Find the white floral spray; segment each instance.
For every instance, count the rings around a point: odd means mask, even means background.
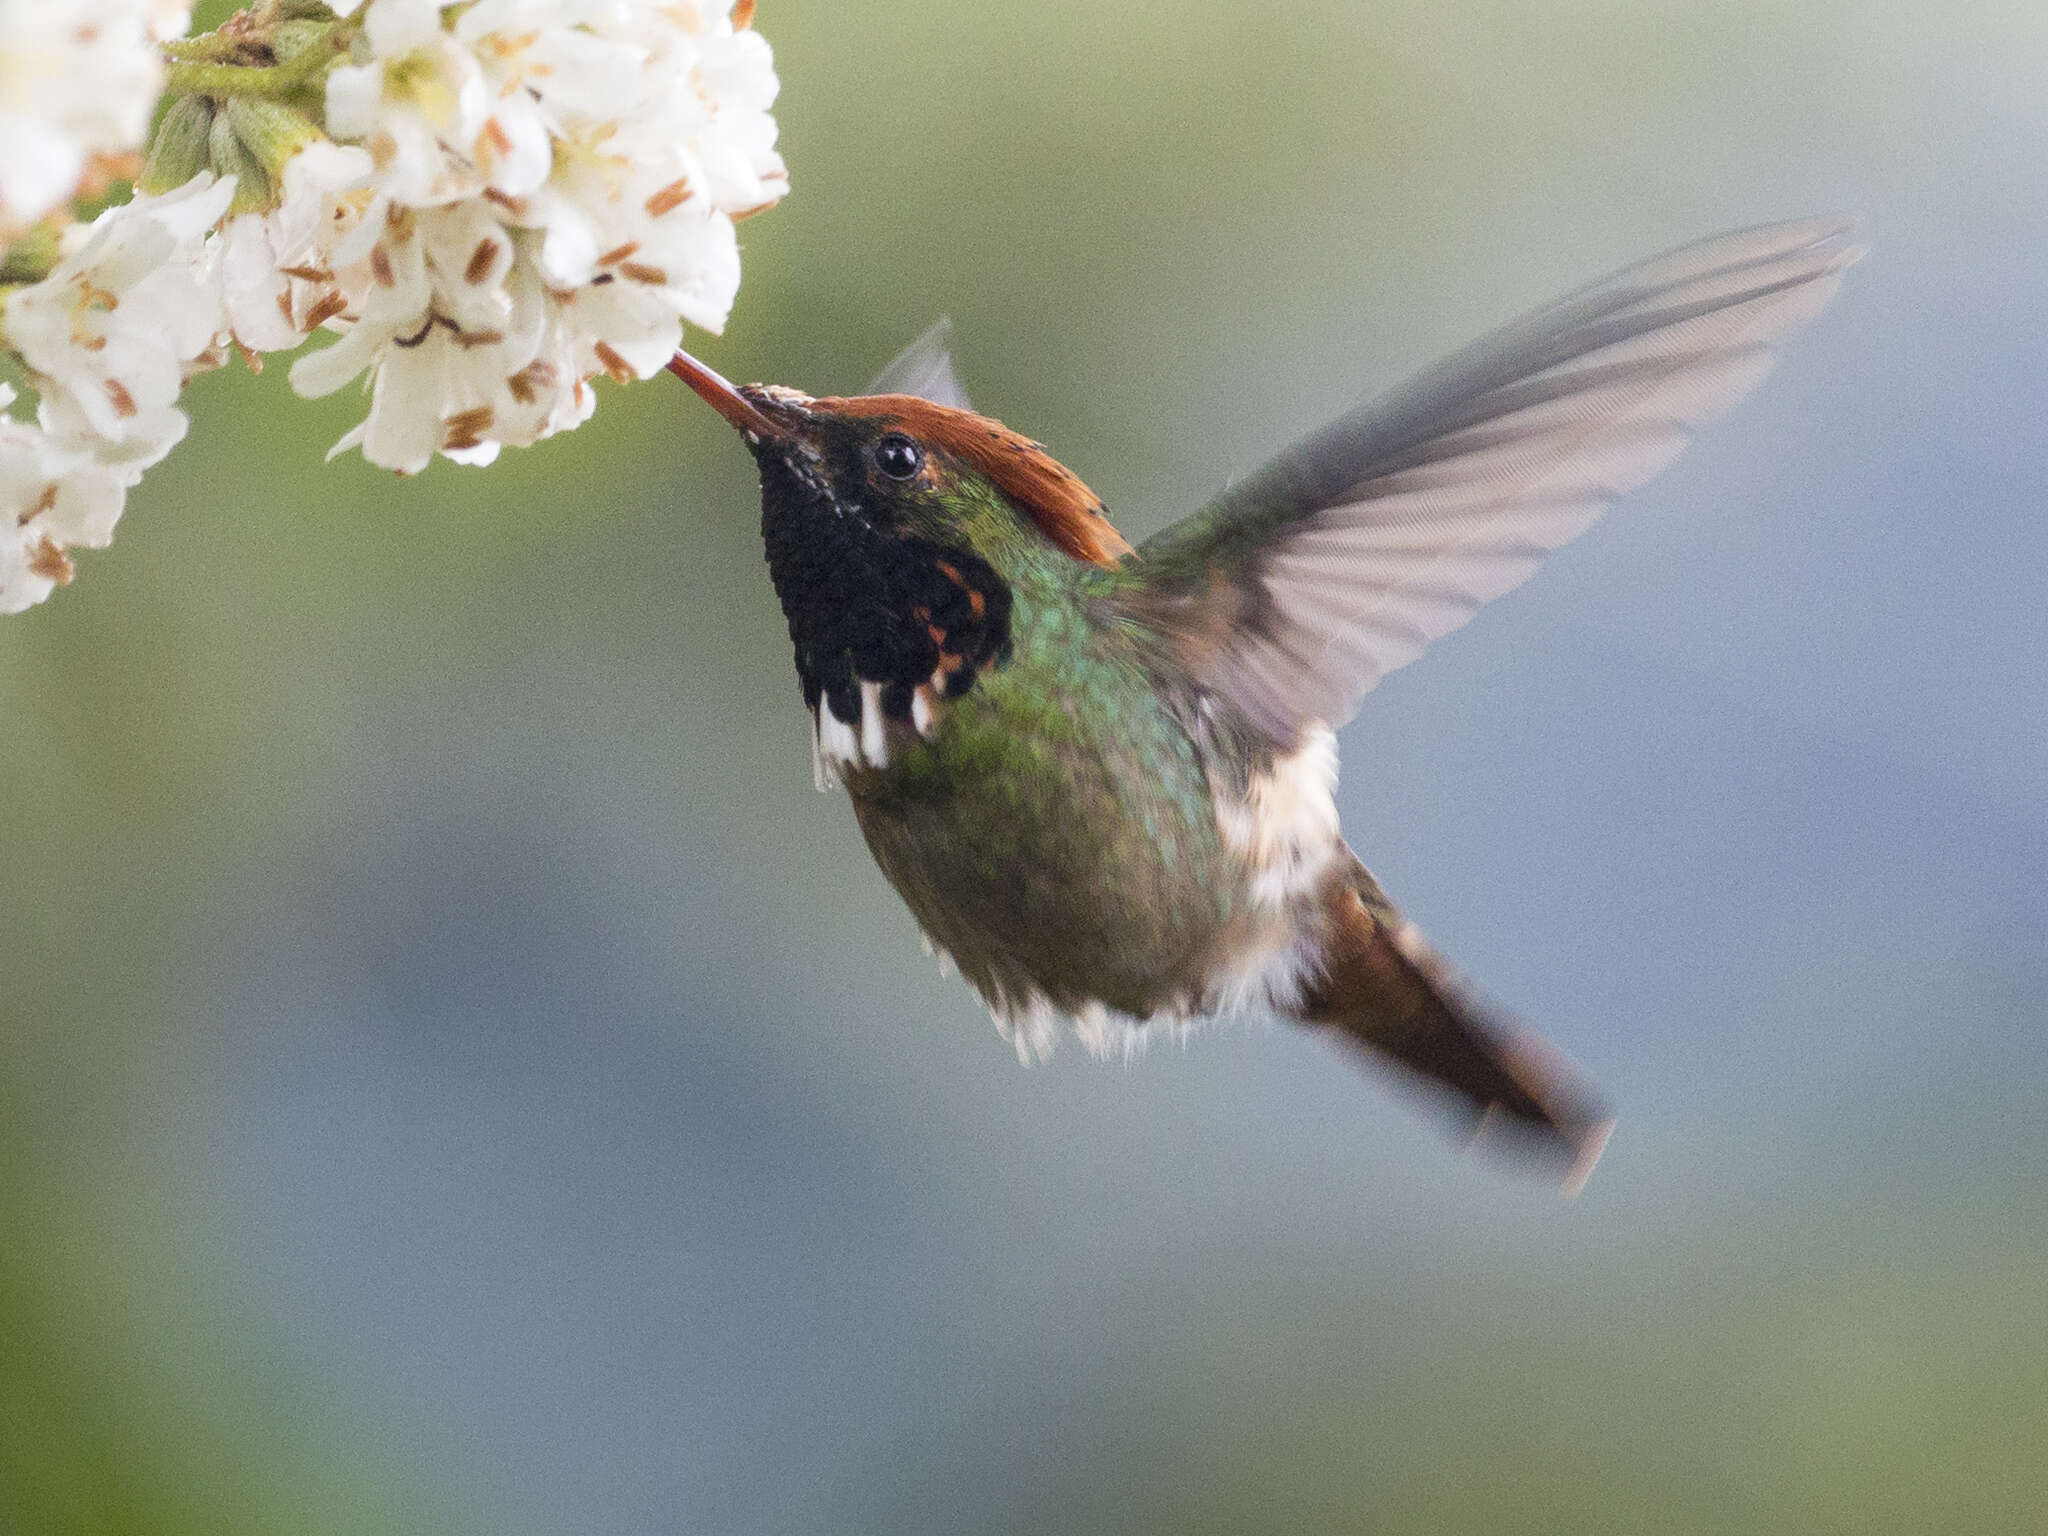
[[[367,417],[336,446],[408,475],[440,455],[474,465],[588,420],[599,374],[623,383],[659,372],[680,345],[684,325],[721,330],[739,288],[737,221],[774,205],[788,188],[771,112],[779,81],[747,0],[487,0],[451,7],[424,0],[264,0],[209,35],[180,39],[190,8],[157,0],[0,0],[0,305],[0,355],[36,394],[33,422],[13,388],[0,397],[0,613],[32,606],[73,575],[68,549],[106,544],[128,490],[186,434],[179,393],[193,375],[238,353],[253,366],[326,330],[336,338],[292,363],[292,387],[317,397],[361,378],[371,400]],[[73,214],[127,175],[143,190],[82,223]],[[159,124],[145,169],[136,153],[154,114]]]

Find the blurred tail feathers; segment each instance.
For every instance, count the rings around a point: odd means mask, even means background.
[[[1602,1102],[1547,1041],[1485,1010],[1464,991],[1448,964],[1389,902],[1369,873],[1353,856],[1344,880],[1329,887],[1318,974],[1296,1012],[1302,1022],[1331,1028],[1382,1062],[1391,1062],[1420,1087],[1445,1100],[1476,1143],[1501,1131],[1546,1164],[1563,1167],[1562,1193],[1576,1195],[1598,1161],[1614,1123]]]

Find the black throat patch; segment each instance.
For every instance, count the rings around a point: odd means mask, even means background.
[[[861,720],[860,683],[878,683],[885,715],[909,720],[916,689],[927,684],[942,698],[965,694],[983,669],[1009,660],[1011,591],[992,567],[972,550],[898,532],[884,507],[838,498],[821,467],[769,443],[755,449],[762,480],[764,546],[770,574],[786,617],[806,704],[814,710],[823,702],[837,719],[851,725]]]

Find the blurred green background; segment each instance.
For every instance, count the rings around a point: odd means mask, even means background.
[[[758,549],[750,466],[727,430],[670,381],[612,390],[587,428],[477,472],[441,464],[412,482],[320,457],[361,404],[292,400],[279,368],[200,381],[192,439],[135,494],[115,545],[0,640],[0,1532],[2048,1531],[2048,541],[2042,511],[2047,10],[2029,2],[1881,8],[1856,0],[858,5],[764,3],[794,194],[745,230],[747,283],[716,365],[818,391],[852,389],[942,310],[978,404],[1052,444],[1142,534],[1304,428],[1515,312],[1639,255],[1734,224],[1845,207],[1864,214],[1875,253],[1756,400],[1520,592],[1379,689],[1344,738],[1346,828],[1386,883],[1470,974],[1586,1062],[1622,1110],[1609,1158],[1576,1204],[1457,1153],[1406,1104],[1308,1037],[1235,1026],[1121,1068],[1063,1054],[1022,1072],[963,987],[935,976],[840,803],[811,792],[805,721]]]

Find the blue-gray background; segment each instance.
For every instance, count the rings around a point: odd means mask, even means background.
[[[670,381],[604,394],[591,426],[493,467],[403,481],[320,456],[360,404],[292,401],[279,371],[202,380],[191,441],[136,494],[116,545],[0,642],[0,1526],[32,1531],[1992,1531],[2048,1528],[2048,813],[2041,167],[2048,153],[2048,13],[2032,3],[1646,2],[768,4],[794,195],[746,230],[747,287],[712,360],[736,375],[846,391],[943,309],[979,404],[1054,445],[1136,534],[1161,525],[1291,435],[1519,310],[1636,256],[1719,228],[1815,210],[1857,210],[1875,251],[1758,397],[1521,591],[1378,690],[1344,736],[1346,828],[1389,886],[1471,975],[1589,1065],[1624,1116],[1601,1173],[1573,1205],[1453,1150],[1405,1104],[1311,1038],[1241,1026],[1120,1066],[1018,1067],[963,988],[934,974],[838,800],[815,796],[781,622],[759,563],[749,465],[726,429]]]

